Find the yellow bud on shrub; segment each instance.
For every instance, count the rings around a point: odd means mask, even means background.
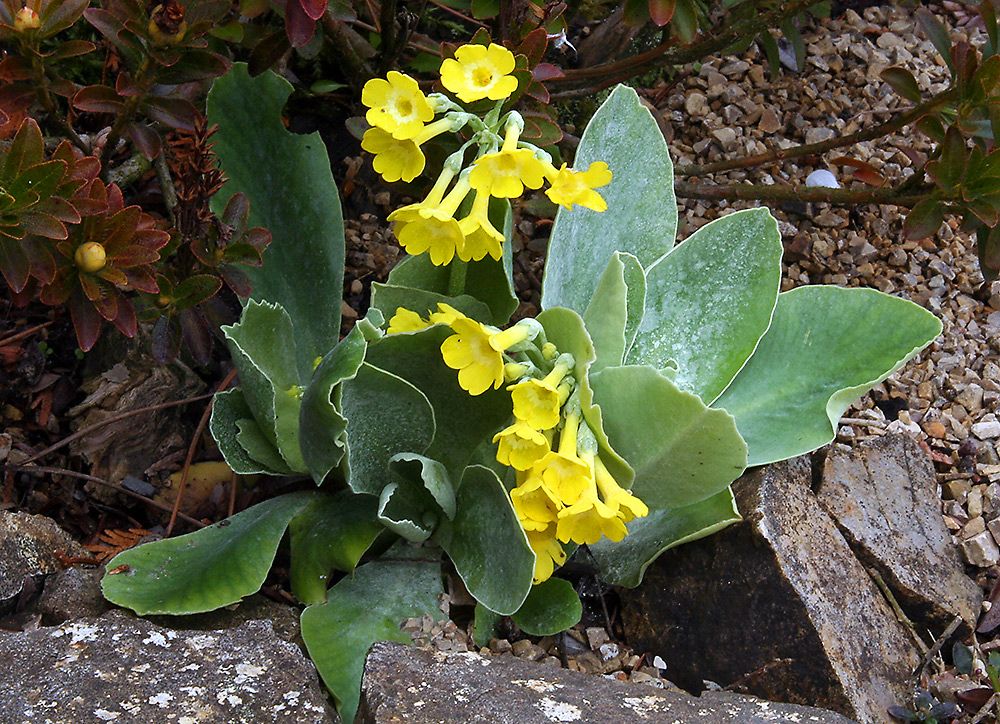
[[[151,13],[151,17],[147,27],[147,31],[151,40],[158,46],[167,46],[174,45],[182,41],[188,28],[184,18],[184,9],[178,3],[171,1],[163,5],[157,5]]]
[[[17,13],[14,19],[14,28],[19,32],[37,29],[41,26],[41,21],[37,12],[29,7],[25,6]]]
[[[104,248],[100,243],[94,242],[89,242],[78,247],[74,255],[74,262],[81,271],[89,273],[94,273],[101,270],[106,264],[106,252]]]

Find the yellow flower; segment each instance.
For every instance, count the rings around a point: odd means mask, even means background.
[[[465,318],[464,314],[445,303],[438,303],[438,311],[430,314],[430,324],[440,324],[451,325],[452,322],[458,319]]]
[[[499,388],[504,379],[504,363],[503,352],[510,347],[529,338],[530,328],[520,324],[501,332],[494,332],[479,322],[465,317],[451,322],[451,328],[456,332],[443,342],[441,348],[443,360],[448,367],[459,371],[458,378],[460,386],[472,395],[479,395],[491,388]]]
[[[593,189],[608,184],[613,177],[605,162],[593,162],[585,173],[568,168],[565,163],[557,172],[553,167],[548,176],[551,187],[544,193],[555,203],[569,209],[575,204],[600,212],[607,210],[607,202]]]
[[[511,490],[511,500],[522,527],[527,531],[538,531],[546,529],[549,525],[556,522],[561,505],[539,476],[529,474],[520,485]]]
[[[517,148],[517,141],[520,131],[516,124],[510,124],[507,129],[504,143],[500,151],[484,155],[477,159],[470,175],[470,183],[477,192],[501,198],[516,198],[524,193],[524,187],[539,189],[543,184],[546,171],[545,165],[529,149]]]
[[[403,181],[408,182],[420,175],[424,168],[426,161],[423,153],[413,140],[402,140],[394,138],[390,133],[380,128],[371,128],[364,133],[361,144],[364,150],[374,154],[373,167],[387,182]]]
[[[585,492],[594,486],[594,473],[591,465],[577,455],[577,436],[580,420],[578,414],[572,412],[567,415],[565,424],[561,433],[558,450],[547,454],[535,465],[546,484],[562,504],[568,506],[577,503]]]
[[[414,79],[396,71],[389,71],[386,79],[375,78],[368,81],[362,89],[362,103],[369,108],[366,114],[366,119],[370,125],[388,132],[395,138],[400,140],[411,139],[420,134],[425,124],[433,119],[434,111]]]
[[[573,363],[567,359],[557,364],[543,380],[529,379],[508,387],[511,392],[514,416],[536,430],[549,430],[559,423],[562,395],[558,387]]]
[[[459,257],[464,261],[480,260],[488,254],[495,260],[499,261],[502,257],[504,237],[492,224],[488,217],[488,207],[490,196],[481,192],[477,192],[471,211],[460,223],[461,228],[465,236],[464,248],[459,251]]]
[[[597,486],[604,501],[608,506],[616,511],[618,516],[626,523],[637,517],[643,517],[648,515],[648,507],[638,498],[619,486],[598,456],[593,461]]]
[[[533,583],[538,584],[550,578],[556,567],[563,565],[566,560],[566,553],[553,535],[548,529],[544,531],[526,531],[529,544],[536,556],[533,578]]]
[[[420,133],[411,139],[399,139],[381,128],[371,128],[364,133],[361,145],[364,150],[374,154],[373,167],[387,182],[403,181],[408,183],[421,174],[425,166],[426,160],[419,146],[440,134],[452,129],[454,123],[449,119],[443,118],[424,127]]]
[[[624,523],[615,510],[601,501],[597,495],[596,484],[592,489],[587,491],[576,504],[562,509],[559,513],[559,519],[557,523],[557,538],[564,543],[571,541],[581,544],[594,544],[604,537],[615,542],[621,541],[628,533]]]
[[[536,461],[549,452],[549,443],[545,436],[520,420],[495,435],[492,441],[499,444],[496,458],[501,464],[509,466],[521,471],[528,471]]]
[[[390,320],[387,330],[387,334],[392,334],[417,331],[421,330],[427,327],[430,323],[421,318],[416,312],[398,306],[394,315]]]
[[[456,253],[463,248],[465,238],[459,223],[454,217],[455,212],[470,190],[467,174],[460,177],[454,188],[435,206],[430,205],[426,199],[422,204],[411,205],[392,213],[389,218],[399,220],[394,230],[400,243],[407,252],[414,255],[429,252],[431,262],[435,265],[440,266],[450,263]]]
[[[497,100],[509,97],[517,88],[517,79],[509,74],[514,70],[515,62],[513,54],[505,48],[491,43],[488,47],[476,44],[468,44],[457,48],[454,59],[444,59],[440,69],[441,80],[446,89],[454,93],[466,104],[486,98]]]

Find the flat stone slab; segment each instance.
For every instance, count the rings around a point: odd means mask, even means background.
[[[969,628],[974,627],[982,602],[982,591],[964,572],[964,565],[941,516],[937,480],[931,461],[916,441],[904,435],[888,435],[863,442],[853,450],[834,449],[827,455],[817,495],[820,503],[834,519],[862,562],[880,573],[910,618],[931,624],[940,632],[959,614]]]
[[[164,722],[175,724],[331,724],[339,721],[327,702],[313,666],[295,645],[278,638],[269,622],[252,621],[243,626],[222,631],[177,631],[159,627],[146,621],[112,614],[98,619],[82,619],[57,626],[16,633],[0,632],[0,721],[4,724],[150,724]]]
[[[836,713],[799,705],[778,704],[735,694],[708,694],[698,697],[659,690],[645,685],[617,681],[534,663],[512,657],[483,657],[475,653],[445,653],[420,650],[396,642],[377,642],[367,655],[358,715],[355,724],[564,724],[794,724],[852,724],[850,720]]]
[[[639,651],[659,655],[666,661],[666,677],[687,689],[709,680],[769,699],[813,705],[835,710],[866,724],[895,724],[886,710],[908,700],[907,678],[920,661],[916,647],[828,514],[821,507],[811,491],[812,467],[808,457],[760,468],[738,480],[733,488],[744,521],[709,537],[668,551],[650,566],[640,587],[622,592],[623,613],[628,641]]]

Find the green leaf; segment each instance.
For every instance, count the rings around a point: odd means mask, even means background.
[[[772,78],[778,78],[781,69],[779,48],[773,35],[770,31],[766,30],[759,35],[757,39],[763,49],[768,62],[769,67]]]
[[[414,543],[421,543],[429,537],[442,518],[433,510],[434,505],[432,499],[426,492],[412,485],[390,482],[380,492],[377,517],[380,523],[396,534]]]
[[[263,474],[286,475],[292,473],[273,444],[260,429],[244,397],[242,389],[238,388],[214,395],[209,429],[226,462],[234,472],[244,475]]]
[[[531,588],[535,558],[516,516],[507,491],[493,471],[482,466],[469,466],[457,492],[457,510],[454,520],[443,520],[433,536],[447,553],[470,593],[481,603],[491,610],[504,615],[512,614],[520,608]]]
[[[343,381],[354,377],[364,360],[367,343],[360,327],[356,325],[348,335],[329,352],[318,365],[301,398],[299,437],[302,454],[310,474],[318,485],[322,483],[329,473],[340,464],[346,452],[346,437],[347,419],[338,411],[335,397],[339,392],[339,386]]]
[[[480,301],[489,308],[491,318],[482,320],[498,326],[504,326],[519,303],[514,293],[511,248],[512,218],[509,205],[505,200],[492,199],[490,209],[491,220],[503,215],[503,229],[506,240],[503,249],[504,256],[500,262],[488,256],[479,261],[463,262],[457,259],[447,266],[436,266],[431,263],[428,254],[406,257],[392,269],[386,284],[397,287],[407,287],[443,295],[441,301],[466,295]]]
[[[252,203],[248,226],[263,226],[272,233],[272,241],[263,255],[263,267],[245,269],[253,284],[253,298],[281,303],[294,321],[296,340],[295,351],[300,379],[309,379],[315,358],[325,355],[338,341],[340,334],[344,257],[343,221],[338,193],[324,145],[318,133],[303,135],[289,133],[282,122],[282,110],[293,86],[270,71],[251,79],[245,64],[237,63],[225,76],[216,80],[208,98],[208,123],[217,125],[214,151],[228,180],[223,191],[213,196],[213,210],[221,215],[225,201],[235,192],[244,192]]]
[[[595,401],[601,405],[605,430],[612,445],[629,463],[635,471],[635,480],[630,490],[651,508],[678,508],[709,498],[725,488],[742,473],[746,466],[747,448],[740,435],[733,417],[725,411],[708,408],[696,395],[681,390],[666,377],[647,365],[605,369],[591,378]]]
[[[708,536],[740,520],[731,491],[727,488],[710,498],[684,507],[655,509],[651,507],[648,516],[634,519],[627,526],[629,533],[621,542],[615,543],[604,539],[588,547],[598,566],[598,576],[606,582],[627,587],[635,587],[641,583],[646,568],[661,554],[670,548]]]
[[[423,488],[427,491],[441,510],[450,519],[454,519],[456,512],[456,503],[454,489],[446,468],[439,462],[425,456],[412,453],[399,453],[391,458],[389,464],[390,472],[401,480],[407,481]]]
[[[426,320],[428,313],[438,311],[438,303],[445,303],[472,318],[485,323],[492,322],[492,313],[487,305],[471,296],[467,295],[452,297],[435,292],[403,286],[373,283],[371,289],[371,307],[379,309],[387,319],[391,319],[400,307],[416,312]]]
[[[646,272],[646,309],[638,334],[627,359],[628,364],[648,364],[662,370],[671,359],[677,362],[677,385],[709,402],[723,391],[750,356],[769,324],[780,287],[782,246],[776,222],[766,208],[739,211],[714,221],[702,227]]]
[[[279,543],[291,519],[313,500],[317,493],[297,492],[267,500],[214,525],[186,535],[145,544],[118,554],[108,565],[109,572],[122,569],[120,573],[108,573],[101,582],[104,595],[111,602],[131,609],[140,615],[167,614],[173,615],[206,612],[237,602],[258,590],[263,583],[272,563]]]
[[[922,97],[916,79],[910,71],[903,67],[895,66],[883,71],[879,76],[885,81],[900,95],[904,98],[915,103],[919,103]]]
[[[438,606],[438,598],[442,591],[440,563],[420,560],[376,561],[360,566],[352,577],[344,578],[329,590],[327,603],[308,607],[301,615],[302,635],[310,656],[325,684],[337,700],[342,721],[353,722],[358,703],[365,655],[373,642],[386,640],[411,643],[410,635],[400,630],[401,623],[407,618],[428,614],[436,620],[444,617]]]
[[[266,469],[264,472],[279,475],[294,475],[295,471],[290,468],[278,450],[263,432],[260,426],[252,416],[235,421],[239,431],[236,437],[237,443],[256,461],[260,461]]]
[[[237,324],[223,328],[236,366],[239,371],[244,397],[262,431],[276,447],[285,461],[292,470],[303,472],[307,470],[298,441],[300,380],[295,362],[295,343],[291,318],[281,306],[251,300],[244,309],[243,315]]]
[[[512,617],[522,631],[530,635],[539,636],[553,635],[569,629],[580,621],[582,614],[582,605],[579,597],[573,587],[568,581],[558,578],[551,578],[534,586],[522,606]]]
[[[923,8],[917,8],[916,15],[918,22],[942,58],[953,71],[954,69],[951,54],[951,40],[948,31],[938,18],[931,12]]]
[[[591,365],[595,358],[595,351],[581,317],[573,311],[562,308],[553,308],[540,313],[536,319],[543,326],[548,340],[557,346],[561,353],[572,353],[575,359],[573,374],[579,385],[579,398],[583,417],[597,438],[600,456],[614,478],[624,487],[629,488],[635,474],[627,461],[613,448],[603,427],[601,408],[594,404],[593,395],[589,381]]]
[[[800,32],[791,19],[779,25],[785,39],[790,43],[793,49],[796,62],[796,70],[802,72],[805,68],[806,54],[804,42]]]
[[[390,373],[365,362],[358,370],[355,376],[342,383],[341,413],[347,420],[347,481],[353,492],[379,495],[388,481],[389,460],[399,452],[424,452],[434,436],[435,426],[434,413],[426,397],[410,383]]]
[[[512,403],[508,392],[503,389],[491,389],[478,396],[471,396],[458,385],[457,371],[444,364],[440,351],[441,345],[452,333],[451,329],[441,324],[414,333],[389,335],[369,346],[368,359],[370,363],[407,381],[423,393],[434,411],[435,431],[433,442],[425,449],[400,449],[394,452],[417,452],[444,464],[452,481],[460,480],[476,449],[496,433],[510,416]]]
[[[839,419],[853,402],[909,360],[941,333],[942,323],[929,312],[910,302],[869,289],[816,286],[802,287],[780,294],[771,325],[753,356],[715,405],[735,416],[737,427],[749,446],[749,466],[784,460],[816,449],[834,438]]]
[[[905,237],[910,240],[916,240],[925,238],[937,232],[943,221],[946,208],[943,202],[934,198],[926,198],[916,204],[909,212],[904,221],[903,229]]]
[[[496,626],[502,617],[501,615],[494,612],[477,602],[475,606],[473,636],[475,645],[481,648],[487,646],[492,638],[496,636]]]
[[[308,605],[325,602],[331,569],[351,573],[383,528],[376,519],[377,500],[371,495],[356,495],[344,489],[333,495],[316,498],[293,518],[289,527],[291,550],[290,578],[293,592],[300,602]]]
[[[623,252],[615,252],[609,260],[608,264],[583,317],[585,325],[594,345],[596,357],[591,369],[595,372],[609,366],[617,366],[622,364],[627,350],[634,341],[644,311],[646,286],[643,270],[634,256]]]
[[[673,170],[663,135],[649,111],[642,106],[635,91],[625,86],[618,86],[593,117],[583,135],[576,155],[575,166],[581,172],[597,161],[605,161],[614,175],[611,183],[597,190],[609,204],[606,212],[597,212],[575,205],[570,211],[560,207],[550,237],[543,285],[542,304],[543,309],[562,306],[584,314],[612,254],[619,250],[634,255],[645,269],[672,248],[676,233],[677,215],[673,186]]]

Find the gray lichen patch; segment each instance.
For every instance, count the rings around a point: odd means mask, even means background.
[[[18,633],[0,632],[0,660],[11,663],[0,670],[0,689],[10,694],[0,699],[0,722],[15,724],[80,724],[107,722],[175,722],[179,724],[268,724],[275,722],[326,724],[337,721],[325,698],[312,665],[295,645],[279,639],[269,623],[255,620],[237,628],[212,632],[163,629],[143,620],[114,616],[105,618],[80,620],[53,627]]]

